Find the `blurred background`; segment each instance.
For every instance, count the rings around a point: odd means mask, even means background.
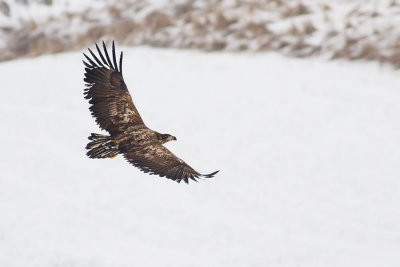
[[[117,266],[308,266],[375,266],[400,267],[400,72],[400,0],[219,0],[119,0],[0,0],[0,74],[2,101],[0,108],[0,266],[80,267]],[[84,82],[83,52],[104,40],[108,45],[115,39],[117,52],[124,51],[124,78],[135,104],[147,126],[157,131],[174,135],[179,140],[165,145],[202,174],[221,169],[216,177],[187,185],[143,173],[129,164],[120,156],[112,160],[91,160],[85,156],[89,133],[102,133],[91,116],[83,96]]]
[[[0,30],[3,49],[0,60],[7,60],[23,56],[32,56],[81,49],[92,44],[94,40],[104,39],[108,40],[115,39],[118,43],[128,45],[148,45],[157,47],[186,48],[208,51],[278,51],[286,55],[305,57],[321,54],[330,58],[359,59],[375,60],[381,62],[388,62],[396,66],[400,64],[399,40],[400,36],[399,23],[400,2],[393,0],[340,1],[306,0],[226,0],[222,1],[168,0],[127,0],[115,1],[95,0],[89,1],[67,0],[1,0],[0,5]]]

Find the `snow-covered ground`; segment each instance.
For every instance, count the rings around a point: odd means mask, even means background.
[[[206,54],[194,52],[140,48],[124,48],[124,76],[137,107],[149,127],[177,136],[178,142],[166,144],[175,153],[201,172],[221,171],[215,178],[186,185],[142,173],[119,157],[112,160],[91,160],[84,155],[87,136],[92,132],[100,132],[90,115],[83,97],[83,67],[80,52],[0,63],[0,75],[2,84],[0,174],[0,266],[80,267],[125,266],[344,266],[400,266],[400,76],[398,72],[372,64],[289,59],[275,54]]]
[[[327,58],[341,58],[353,60],[365,59],[389,63],[400,68],[400,27],[400,0],[279,0],[120,0],[116,1],[96,0],[0,0],[0,61],[23,57],[81,49],[101,39],[115,40],[126,45],[146,45],[173,48],[188,48],[211,51],[221,50],[230,51],[278,51],[286,56],[307,57],[314,55],[321,55]]]

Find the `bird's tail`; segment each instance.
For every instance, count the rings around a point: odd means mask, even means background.
[[[119,149],[117,144],[112,140],[111,136],[104,135],[92,133],[88,138],[88,139],[92,141],[88,143],[86,147],[89,151],[87,152],[87,156],[90,158],[112,158],[118,155],[119,153]]]

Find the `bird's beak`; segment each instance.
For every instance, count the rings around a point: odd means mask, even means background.
[[[172,141],[175,140],[176,142],[177,138],[173,136],[169,136],[166,140],[168,143],[168,141]]]

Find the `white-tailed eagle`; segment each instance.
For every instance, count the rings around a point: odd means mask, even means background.
[[[89,49],[91,57],[84,54],[87,61],[83,61],[85,65],[85,76],[86,88],[84,92],[85,98],[89,100],[91,114],[95,119],[100,128],[108,131],[110,135],[104,135],[92,133],[89,138],[90,142],[85,146],[88,150],[87,155],[91,158],[112,158],[121,153],[128,162],[137,167],[144,172],[157,175],[171,179],[179,182],[183,180],[188,183],[189,179],[196,181],[196,178],[212,178],[218,171],[208,174],[200,174],[162,145],[177,138],[168,134],[161,134],[148,128],[144,123],[140,115],[134,105],[122,75],[122,63],[123,53],[121,52],[118,64],[115,52],[115,46],[113,41],[112,46],[112,61],[107,51],[105,43],[103,42],[104,55],[96,43],[96,47],[99,57],[98,57]]]

